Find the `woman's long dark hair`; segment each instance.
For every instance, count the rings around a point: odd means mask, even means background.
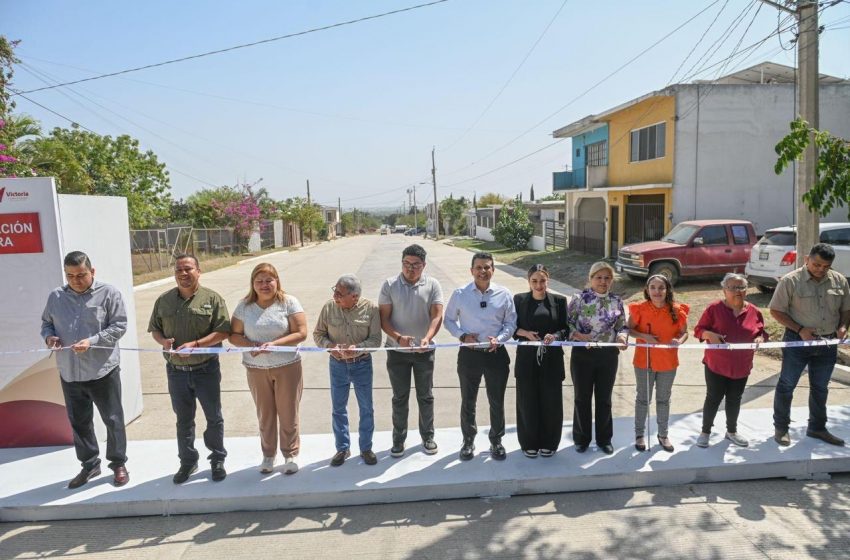
[[[646,301],[650,301],[651,299],[648,290],[649,285],[652,280],[661,279],[664,283],[666,288],[665,297],[665,302],[667,305],[673,324],[676,324],[678,320],[678,313],[675,304],[673,287],[669,279],[665,275],[657,274],[649,277],[646,282],[643,292]]]

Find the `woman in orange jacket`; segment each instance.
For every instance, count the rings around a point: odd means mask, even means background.
[[[656,388],[656,410],[658,429],[658,442],[665,451],[672,452],[674,448],[668,437],[670,399],[678,363],[678,349],[669,349],[636,347],[633,362],[635,368],[636,390],[635,413],[635,448],[640,452],[649,448],[645,438],[646,420],[653,389]],[[687,315],[690,308],[685,304],[675,302],[672,284],[663,275],[653,275],[647,279],[644,291],[645,301],[629,305],[629,333],[636,338],[638,343],[679,345],[687,341]]]

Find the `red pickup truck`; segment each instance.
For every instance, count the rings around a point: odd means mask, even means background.
[[[627,245],[620,249],[615,266],[616,270],[632,277],[645,277],[656,274],[664,274],[674,285],[680,277],[709,276],[721,276],[729,272],[743,273],[750,256],[751,248],[758,240],[751,222],[738,220],[694,220],[679,223],[660,240]]]

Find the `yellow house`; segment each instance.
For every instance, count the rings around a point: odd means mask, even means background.
[[[571,247],[601,256],[615,256],[619,248],[625,244],[660,238],[671,226],[670,218],[672,203],[671,196],[674,168],[673,162],[676,101],[673,92],[661,90],[636,99],[597,115],[587,117],[553,132],[556,138],[571,138],[573,143],[572,170],[563,177],[555,177],[555,190],[567,190],[567,209],[571,226]]]

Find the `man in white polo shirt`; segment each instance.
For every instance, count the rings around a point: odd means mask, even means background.
[[[393,442],[391,457],[403,457],[407,435],[411,373],[415,384],[417,401],[419,409],[419,427],[424,453],[431,454],[437,453],[437,445],[434,439],[434,400],[432,392],[434,363],[434,350],[428,348],[442,323],[443,298],[441,286],[437,280],[423,273],[426,263],[426,251],[421,246],[414,244],[404,249],[402,256],[402,272],[396,277],[389,278],[383,283],[378,300],[382,329],[387,335],[386,346],[398,349],[387,351],[387,368],[393,392],[392,404]]]

